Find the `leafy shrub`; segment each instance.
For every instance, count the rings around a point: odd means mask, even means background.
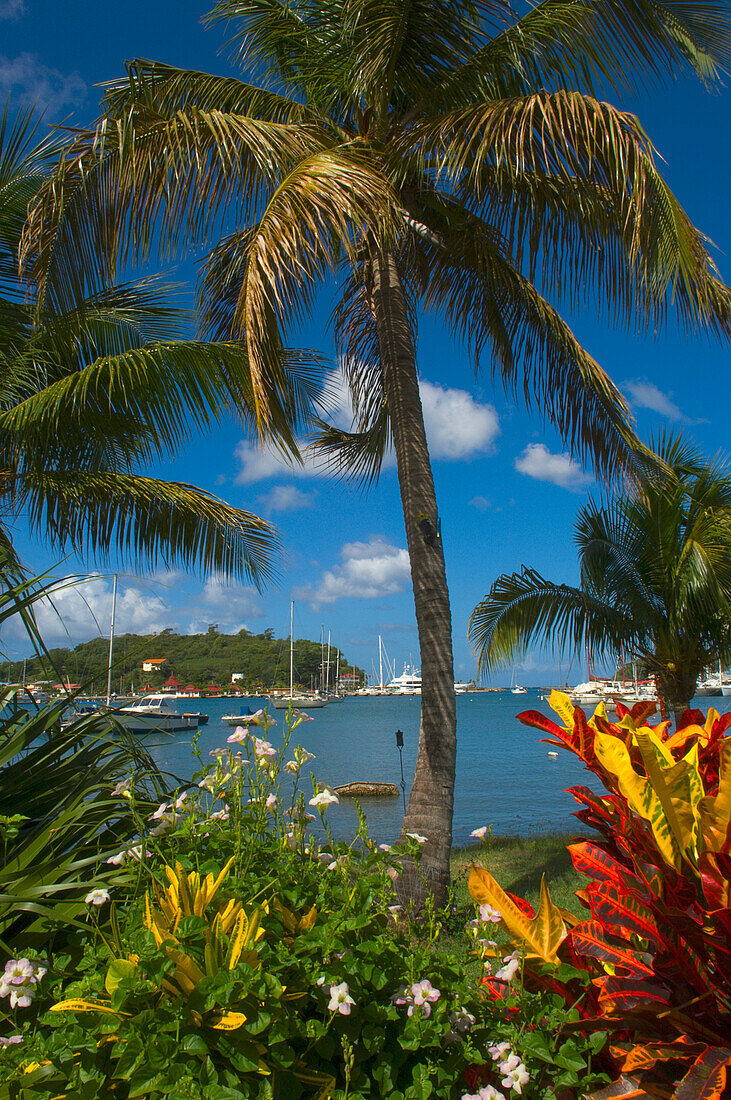
[[[393,881],[402,851],[419,863],[419,842],[413,838],[385,853],[369,838],[363,819],[351,843],[336,842],[327,829],[326,805],[335,798],[328,790],[302,790],[302,773],[311,755],[300,747],[289,753],[290,727],[278,752],[266,738],[272,721],[260,713],[249,730],[236,731],[210,768],[203,762],[190,787],[165,800],[141,827],[135,858],[127,861],[137,875],[108,902],[106,890],[90,895],[88,931],[79,955],[54,958],[18,1034],[24,1039],[1,1052],[11,1098],[78,1097],[312,1098],[347,1100],[453,1100],[490,1087],[536,1099],[556,1095],[554,1080],[577,1089],[600,1080],[590,1069],[592,1051],[602,1046],[602,1036],[556,1038],[556,1023],[566,1017],[561,997],[517,989],[509,1009],[495,1001],[465,965],[470,943],[466,938],[462,957],[441,948],[439,915],[431,911],[417,924],[395,904]],[[472,944],[483,925],[479,917],[470,930]]]
[[[660,1096],[688,1100],[722,1096],[731,1054],[731,739],[725,736],[731,717],[687,712],[678,730],[671,735],[667,721],[654,727],[643,724],[648,712],[641,704],[631,712],[620,706],[617,724],[608,721],[602,704],[590,720],[563,695],[554,691],[550,703],[565,724],[561,726],[537,712],[524,712],[519,719],[551,735],[548,742],[574,751],[608,789],[603,797],[582,786],[570,791],[582,808],[576,816],[600,837],[568,846],[575,866],[592,880],[578,895],[590,914],[582,921],[553,904],[544,881],[537,914],[524,902],[505,893],[486,869],[474,867],[469,890],[477,901],[495,908],[516,944],[527,985],[557,992],[579,1017],[563,1028],[565,1033],[611,1032],[614,1040],[607,1054],[619,1081],[596,1097]],[[504,982],[492,980],[498,996]]]

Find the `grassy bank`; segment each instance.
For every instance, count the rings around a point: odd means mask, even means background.
[[[573,838],[568,835],[556,835],[529,837],[512,836],[491,838],[489,844],[477,843],[466,848],[453,850],[451,861],[452,880],[458,909],[472,903],[467,890],[467,881],[470,863],[474,862],[488,869],[506,890],[523,897],[535,907],[538,901],[542,874],[546,874],[552,897],[556,904],[579,914],[582,910],[573,893],[585,883],[585,879],[574,871],[566,846]]]

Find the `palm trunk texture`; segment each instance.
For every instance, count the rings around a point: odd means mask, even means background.
[[[420,909],[429,890],[438,904],[443,904],[448,892],[456,757],[456,725],[451,616],[442,543],[438,533],[438,514],[419,391],[415,349],[408,318],[407,305],[394,256],[384,251],[374,258],[373,273],[374,314],[378,335],[386,400],[392,429],[411,569],[414,603],[419,637],[422,680],[420,736],[415,774],[402,831],[426,836],[420,867],[406,863],[397,887],[400,897]]]

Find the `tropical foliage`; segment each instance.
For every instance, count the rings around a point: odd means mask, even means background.
[[[0,453],[2,457],[0,541],[9,545],[13,523],[20,513],[54,547],[107,555],[114,552],[134,563],[160,561],[248,576],[258,582],[270,576],[277,539],[268,523],[191,486],[143,476],[138,470],[178,448],[185,439],[223,415],[235,414],[247,429],[252,426],[252,382],[244,348],[233,342],[209,343],[181,338],[188,319],[170,303],[172,289],[155,277],[119,285],[108,279],[98,286],[82,272],[66,285],[62,302],[30,294],[18,275],[17,255],[28,203],[46,180],[60,149],[56,142],[40,141],[31,115],[20,112],[13,119],[8,106],[0,119]],[[273,401],[272,430],[285,448],[294,448],[294,434],[317,388],[318,367],[312,358],[283,352],[283,377]]]
[[[520,899],[507,895],[486,869],[473,866],[469,889],[478,903],[491,906],[514,941],[526,985],[559,993],[581,1018],[565,1027],[565,1032],[609,1032],[612,1042],[603,1057],[618,1083],[595,1094],[598,1098],[647,1096],[694,1100],[720,1100],[731,1064],[731,812],[731,715],[688,713],[672,736],[667,722],[646,725],[647,706],[639,704],[630,712],[619,704],[618,723],[609,723],[602,703],[590,720],[563,695],[554,691],[550,700],[561,725],[532,710],[519,716],[524,723],[549,734],[548,743],[573,751],[606,787],[604,796],[582,786],[570,791],[581,807],[576,816],[594,831],[591,839],[569,845],[575,867],[591,881],[577,896],[589,912],[582,921],[553,905],[545,882],[537,912]],[[487,982],[499,999],[507,986],[500,970]]]
[[[146,752],[115,724],[98,716],[83,719],[63,729],[65,700],[33,712],[16,707],[17,684],[0,687],[0,946],[9,954],[15,944],[42,946],[54,937],[62,938],[84,910],[84,897],[93,886],[101,863],[136,834],[137,824],[125,805],[109,795],[114,786],[133,770],[142,803],[152,801],[162,788],[162,777]],[[25,616],[33,631],[32,604],[56,589],[46,582],[25,580],[0,591],[0,626],[6,626],[14,616]],[[128,873],[119,871],[110,875],[121,883]],[[4,575],[8,575],[6,552]]]
[[[578,514],[574,538],[579,552],[580,586],[552,583],[531,569],[499,577],[472,614],[469,633],[483,669],[511,662],[537,640],[582,651],[636,654],[645,669],[656,679],[661,694],[678,719],[689,706],[701,670],[712,662],[731,659],[731,475],[727,463],[705,461],[692,444],[679,437],[662,437],[656,451],[666,470],[662,477],[641,480],[606,502],[589,502]]]
[[[543,413],[578,456],[592,459],[604,475],[637,466],[638,448],[621,395],[541,291],[575,305],[597,292],[619,321],[654,328],[672,308],[686,327],[729,333],[731,301],[697,232],[657,171],[653,148],[635,117],[604,102],[607,89],[624,89],[688,69],[710,84],[728,67],[730,38],[727,4],[600,0],[543,0],[519,18],[505,0],[474,4],[455,0],[376,0],[372,3],[220,0],[208,21],[229,23],[242,80],[136,60],[125,78],[108,86],[98,129],[78,137],[31,211],[23,257],[44,306],[63,309],[81,274],[103,287],[113,267],[130,257],[198,246],[208,249],[199,292],[204,334],[246,344],[256,422],[268,428],[276,416],[271,399],[287,370],[282,351],[293,328],[314,310],[320,284],[336,282],[335,337],[355,410],[351,432],[324,428],[320,450],[351,477],[368,481],[377,475],[389,440],[396,451],[421,648],[423,737],[405,827],[430,836],[423,860],[434,888],[443,893],[448,873],[456,744],[450,611],[436,501],[418,388],[416,349],[419,312],[434,310],[469,347],[476,365],[488,354],[494,379]]]

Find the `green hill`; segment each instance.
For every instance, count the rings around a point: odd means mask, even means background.
[[[241,686],[248,690],[284,688],[289,686],[289,639],[274,638],[270,628],[259,635],[244,630],[234,635],[221,634],[212,625],[205,634],[183,635],[167,630],[155,635],[123,634],[114,639],[113,687],[114,691],[128,692],[133,683],[136,689],[158,690],[171,675],[183,685],[193,684],[202,688],[215,685],[225,689],[230,685],[233,675],[240,674],[243,678]],[[106,692],[109,642],[100,637],[73,647],[50,650],[52,666],[30,657],[27,662],[26,680],[47,679],[57,680],[60,674],[64,681],[82,685],[90,691]],[[306,688],[320,683],[321,644],[304,639],[296,639],[294,645],[295,685]],[[0,679],[9,681],[20,679],[22,662],[0,662]],[[165,658],[161,672],[142,672],[143,660]],[[340,653],[340,674],[357,674],[363,682],[362,671],[349,663]],[[338,648],[332,647],[330,653],[330,685],[334,685],[338,654]]]

